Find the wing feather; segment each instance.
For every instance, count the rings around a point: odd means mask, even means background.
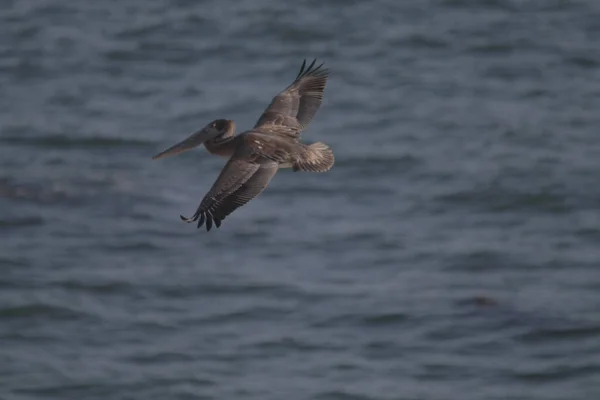
[[[308,126],[321,105],[329,73],[328,69],[322,68],[323,63],[315,67],[316,59],[307,67],[305,59],[294,82],[272,99],[270,104],[260,117],[254,128],[263,132],[281,134],[295,137]]]
[[[202,226],[205,221],[207,230],[211,229],[213,222],[213,214],[228,196],[239,188],[260,168],[260,164],[246,161],[238,158],[232,157],[227,163],[221,172],[209,191],[204,197],[193,216],[190,218],[180,216],[183,221],[188,222],[198,221],[198,227]]]
[[[219,227],[222,221],[230,214],[238,208],[244,205],[257,196],[264,190],[278,170],[278,167],[276,163],[270,163],[266,165],[263,165],[255,172],[253,176],[222,202],[220,206],[213,215],[216,226]]]
[[[276,162],[266,160],[262,162],[238,158],[235,156],[230,159],[213,185],[201,202],[195,213],[191,218],[181,217],[185,222],[197,222],[198,229],[206,223],[206,230],[210,231],[213,225],[220,227],[223,219],[241,206],[245,204],[261,193],[278,170],[278,166]]]

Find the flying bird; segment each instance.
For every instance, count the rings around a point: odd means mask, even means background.
[[[253,128],[235,136],[235,121],[226,119],[216,119],[184,140],[154,156],[153,159],[179,154],[203,144],[209,153],[230,158],[214,183],[191,218],[180,216],[182,220],[189,223],[197,221],[197,227],[206,226],[206,230],[210,231],[213,225],[219,228],[225,218],[235,210],[259,195],[263,191],[280,168],[291,168],[295,171],[326,172],[334,165],[334,154],[328,145],[318,142],[308,145],[300,142],[300,134],[308,126],[321,104],[329,72],[322,64],[315,66],[316,60],[307,66],[305,59],[297,76],[290,85],[274,97]]]

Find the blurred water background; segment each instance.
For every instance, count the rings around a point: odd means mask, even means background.
[[[0,400],[69,399],[130,399],[505,400],[600,399],[600,36],[600,2],[593,0],[297,0],[292,2],[261,0],[108,0],[104,1],[6,0],[0,4]],[[215,118],[235,119],[240,131],[251,127],[272,97],[294,79],[302,60],[316,57],[332,70],[323,105],[303,137],[306,142],[325,141],[336,151],[336,166],[326,174],[279,172],[264,193],[209,233],[181,222],[178,214],[191,215],[225,162],[201,149],[155,162],[150,157]]]

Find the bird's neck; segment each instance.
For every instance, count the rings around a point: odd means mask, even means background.
[[[219,140],[211,140],[204,143],[206,148],[209,153],[225,157],[229,157],[232,156],[236,148],[234,140],[236,136],[232,136],[218,139]]]

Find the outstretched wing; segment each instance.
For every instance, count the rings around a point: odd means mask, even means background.
[[[268,184],[278,169],[278,163],[271,161],[260,163],[231,158],[228,162],[211,188],[202,201],[192,218],[180,217],[187,222],[198,221],[198,229],[206,222],[207,232],[211,229],[214,222],[217,228],[221,226],[221,221],[235,210],[260,194]]]
[[[305,59],[294,82],[276,96],[260,117],[254,128],[265,133],[276,133],[296,137],[311,121],[321,104],[329,72],[322,64],[315,67],[316,59],[307,67]]]

